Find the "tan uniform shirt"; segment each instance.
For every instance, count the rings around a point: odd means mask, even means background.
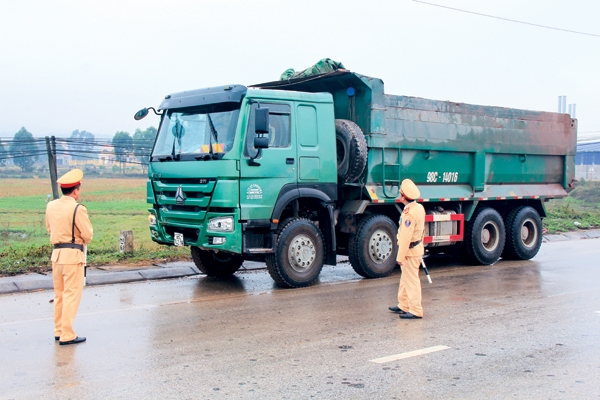
[[[397,236],[398,248],[397,262],[404,263],[407,257],[423,256],[424,252],[424,246],[422,241],[424,233],[425,213],[424,207],[420,204],[413,201],[405,206],[401,216],[400,225]],[[420,241],[420,243],[413,248],[409,248],[410,243]]]
[[[59,199],[48,202],[46,213],[46,225],[50,238],[51,244],[67,243],[71,243],[73,231],[72,228],[73,214],[77,203],[74,198],[67,196],[63,196]],[[80,205],[75,216],[75,220],[74,235],[76,244],[89,244],[93,236],[93,229],[84,205]],[[51,261],[59,264],[76,264],[84,262],[84,256],[83,252],[77,249],[66,249],[54,249],[51,257]]]

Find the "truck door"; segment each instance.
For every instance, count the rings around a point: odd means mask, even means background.
[[[260,107],[269,107],[269,148],[263,149],[261,155],[254,160],[258,165],[252,165],[248,162],[251,155],[255,155],[257,151],[253,146],[255,136],[254,115],[257,105],[252,103],[249,117],[240,169],[240,197],[241,213],[240,220],[269,220],[281,189],[284,185],[297,183],[297,167],[295,143],[296,144],[295,131],[292,127],[291,104],[283,102],[261,102]]]
[[[310,104],[296,104],[296,118],[298,169],[298,183],[302,185],[318,182],[321,178],[321,165],[320,152],[318,138],[317,113],[315,106]]]

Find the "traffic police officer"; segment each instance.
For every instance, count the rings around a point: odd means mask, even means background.
[[[55,296],[54,301],[54,308],[55,340],[59,341],[60,345],[68,345],[84,342],[86,338],[77,336],[73,329],[73,322],[81,300],[84,277],[84,246],[91,242],[93,234],[93,229],[84,205],[77,203],[80,198],[83,173],[79,168],[70,171],[57,180],[63,194],[61,198],[48,203],[46,213],[46,226],[50,236],[50,241],[54,246],[51,258]]]
[[[398,305],[389,307],[390,311],[400,314],[400,318],[409,319],[421,319],[424,313],[421,304],[421,287],[419,277],[419,269],[424,251],[423,241],[424,231],[425,210],[423,206],[415,201],[420,195],[420,191],[411,179],[404,179],[401,184],[399,201],[405,205],[402,213],[397,237],[398,245],[397,261],[402,270],[398,295]]]

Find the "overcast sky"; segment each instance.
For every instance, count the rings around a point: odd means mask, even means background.
[[[187,1],[72,0],[4,1],[0,17],[0,137],[11,137],[23,126],[37,137],[46,135],[69,136],[74,129],[91,131],[98,137],[111,138],[117,131],[158,126],[158,117],[151,115],[137,123],[132,115],[143,106],[157,106],[167,93],[223,84],[251,84],[276,80],[286,68],[304,69],[325,56],[341,62],[350,70],[383,79],[386,93],[477,104],[557,112],[559,94],[567,96],[567,104],[576,103],[580,138],[600,137],[600,36],[582,35],[505,21],[428,5],[410,0],[282,1],[203,0]],[[429,0],[428,2],[478,13],[574,31],[600,35],[600,0]]]

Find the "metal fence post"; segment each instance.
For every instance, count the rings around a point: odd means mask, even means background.
[[[59,198],[58,190],[57,177],[56,160],[51,148],[50,137],[46,136],[45,138],[48,157],[49,169],[51,184],[53,196],[54,200]],[[54,139],[54,136],[51,138]]]

